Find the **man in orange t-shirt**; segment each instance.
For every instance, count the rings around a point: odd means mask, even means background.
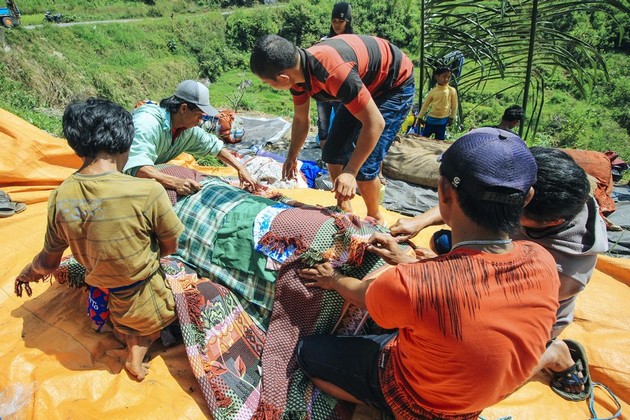
[[[364,403],[389,411],[402,418],[422,418],[475,419],[483,409],[500,401],[528,379],[544,350],[558,305],[558,273],[552,256],[539,245],[525,241],[512,241],[509,235],[518,229],[524,205],[531,199],[537,171],[535,160],[525,144],[518,136],[495,128],[479,128],[461,137],[442,155],[438,191],[440,213],[452,230],[453,248],[448,254],[421,261],[402,252],[392,236],[376,233],[370,240],[369,251],[379,255],[396,267],[383,272],[373,280],[363,281],[345,276],[324,263],[299,271],[307,285],[336,290],[342,297],[367,310],[378,326],[395,331],[388,334],[352,337],[325,335],[306,337],[298,345],[297,356],[300,366],[321,390],[335,397],[357,403]]]

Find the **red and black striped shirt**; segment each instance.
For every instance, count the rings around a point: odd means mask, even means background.
[[[301,63],[305,78],[305,83],[296,84],[291,88],[294,104],[299,105],[303,104],[311,97],[319,101],[337,100],[343,102],[351,113],[355,114],[364,109],[370,99],[390,90],[401,87],[413,81],[413,63],[400,49],[383,39],[371,36],[346,34],[327,39],[307,49],[300,49]]]

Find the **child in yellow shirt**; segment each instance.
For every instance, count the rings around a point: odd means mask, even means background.
[[[423,104],[418,116],[420,122],[426,124],[423,129],[421,135],[425,137],[430,137],[434,133],[437,140],[445,140],[446,126],[452,124],[457,112],[458,98],[456,89],[449,85],[452,73],[450,68],[446,67],[439,67],[435,71],[433,76],[437,84],[429,93]],[[429,108],[430,108],[428,115],[426,115]]]

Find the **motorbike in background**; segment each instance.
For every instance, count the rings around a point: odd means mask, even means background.
[[[44,15],[44,22],[57,23],[61,23],[63,20],[63,14],[59,13],[53,13],[50,11],[46,11]]]

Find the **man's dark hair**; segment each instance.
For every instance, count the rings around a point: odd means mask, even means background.
[[[130,113],[119,105],[108,100],[99,98],[90,98],[84,101],[73,101],[65,109],[62,120],[63,132],[71,148],[76,152],[79,157],[94,157],[100,152],[105,152],[111,154],[121,154],[129,151],[134,135],[133,121]]]
[[[502,119],[502,120],[512,122],[516,121],[520,121],[523,119],[524,115],[524,111],[522,107],[518,105],[513,105],[505,109]]]
[[[167,109],[168,113],[174,114],[178,112],[182,104],[187,104],[188,108],[192,111],[196,110],[198,107],[197,105],[189,102],[184,101],[180,99],[175,96],[172,96],[167,98],[162,99],[159,103],[160,107]]]
[[[278,73],[294,67],[297,63],[298,59],[298,49],[293,43],[277,35],[263,35],[257,40],[250,57],[250,68],[252,72],[261,78],[275,80]]]
[[[542,223],[560,219],[571,220],[580,212],[590,195],[590,185],[585,171],[566,153],[558,149],[539,147],[534,147],[530,149],[538,165],[537,181],[534,187],[535,193],[533,198],[524,209],[524,215],[530,219]]]
[[[472,220],[476,224],[490,231],[511,234],[519,230],[520,226],[520,220],[523,213],[524,197],[520,203],[510,204],[506,204],[497,202],[480,200],[472,195],[458,189],[453,188],[458,198],[460,206],[464,214]],[[518,190],[503,187],[494,187],[487,190],[500,194],[510,195]],[[440,165],[440,175],[445,177],[447,176]]]

